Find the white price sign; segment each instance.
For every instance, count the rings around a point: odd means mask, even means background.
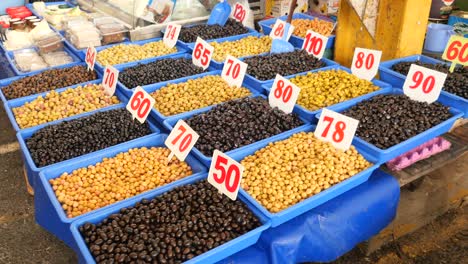
[[[104,71],[104,73],[102,82],[102,86],[103,86],[106,93],[110,96],[111,96],[115,93],[117,81],[118,81],[119,71],[113,67],[111,66],[107,66]]]
[[[319,121],[314,134],[316,137],[324,141],[329,142],[336,148],[346,151],[350,147],[357,128],[360,121],[357,120],[338,113],[324,108],[321,113]]]
[[[96,59],[97,52],[95,48],[93,47],[88,47],[86,52],[85,61],[88,67],[88,71],[89,70],[93,71]]]
[[[270,91],[268,99],[269,99],[269,105],[272,107],[277,107],[284,112],[288,114],[292,112],[300,92],[300,88],[283,77],[281,75],[277,74],[272,87]]]
[[[250,12],[250,8],[247,7],[239,3],[236,3],[233,10],[232,11],[231,16],[236,20],[241,23],[245,26],[245,20],[248,15],[248,12]]]
[[[322,35],[311,30],[308,30],[304,39],[302,49],[306,50],[307,53],[312,55],[318,59],[322,59],[324,53],[328,42],[328,37],[326,37]]]
[[[378,71],[382,53],[383,51],[360,48],[355,48],[351,69],[352,73],[360,79],[364,79],[370,81],[374,78]]]
[[[126,106],[126,109],[132,114],[133,118],[136,118],[140,123],[144,123],[148,115],[153,107],[155,103],[155,99],[139,86],[135,90],[132,96]]]
[[[231,86],[241,87],[245,76],[248,65],[245,63],[234,57],[230,55],[228,55],[224,64],[223,69],[221,75],[222,78]]]
[[[169,157],[168,156],[169,162],[172,158],[174,154],[180,161],[184,161],[187,156],[197,141],[199,136],[187,123],[182,120],[179,120],[174,127],[169,135],[165,141],[165,145],[172,151]]]
[[[178,40],[181,29],[181,25],[171,23],[167,25],[163,39],[163,41],[166,46],[170,48],[173,48],[176,44]]]
[[[294,30],[294,26],[289,24],[289,28],[288,32],[285,33],[285,29],[287,26],[287,22],[284,21],[280,19],[277,19],[271,31],[269,36],[273,39],[283,39],[283,35],[286,34],[287,34],[285,40],[286,41],[288,41],[292,34]]]
[[[205,70],[207,69],[209,65],[214,51],[214,47],[209,44],[205,41],[199,37],[197,37],[197,38],[192,56],[192,61],[194,65],[201,67]]]
[[[445,81],[447,74],[435,70],[429,69],[412,63],[404,83],[403,88],[404,94],[416,101],[431,103],[437,100],[439,96]]]
[[[212,160],[207,180],[212,185],[221,192],[227,196],[232,200],[236,200],[241,181],[244,168],[241,164],[237,162],[225,154],[218,150],[215,150],[213,154]]]

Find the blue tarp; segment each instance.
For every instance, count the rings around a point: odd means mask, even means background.
[[[258,264],[265,263],[280,264],[306,262],[327,262],[332,261],[354,248],[357,244],[370,238],[390,223],[395,216],[399,200],[400,188],[397,180],[389,175],[377,170],[378,173],[374,174],[368,181],[336,198],[290,221],[275,228],[271,228],[263,233],[259,241],[254,245],[224,260],[219,263],[254,263]]]

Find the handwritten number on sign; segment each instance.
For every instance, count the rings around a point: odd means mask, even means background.
[[[452,61],[458,58],[458,59],[462,64],[468,62],[468,42],[464,44],[463,45],[461,41],[456,40],[451,43],[447,50],[447,59]]]
[[[340,121],[339,121],[335,123],[335,130],[332,136],[333,141],[337,142],[335,143],[340,143],[344,138],[344,130],[346,129],[346,125],[344,122]],[[323,120],[324,122],[328,122],[328,124],[323,132],[321,136],[325,138],[326,137],[327,137],[329,130],[334,120],[334,118],[329,116],[325,116]]]
[[[230,60],[227,60],[228,66],[229,64],[226,75],[230,75],[235,79],[239,76],[240,70],[240,64],[235,64],[234,66],[234,61],[232,59],[228,59]],[[232,73],[231,75],[231,71],[232,69]]]
[[[277,87],[274,92],[274,96],[278,99],[280,99],[285,103],[287,103],[290,99],[292,95],[293,91],[292,86],[290,85],[286,86],[285,89],[284,87],[285,85],[285,84],[283,80],[279,80],[277,84]],[[284,90],[282,89],[284,88]]]
[[[246,16],[246,11],[243,6],[243,5],[240,4],[238,2],[235,6],[235,8],[233,16],[235,19],[242,23],[244,20]]]
[[[186,135],[185,136],[179,146],[179,151],[182,152],[183,152],[189,147],[192,140],[192,134],[187,134],[184,133],[188,130],[183,126],[179,126],[179,131],[181,131],[179,135],[171,142],[174,145],[176,145],[179,140],[184,134]]]
[[[144,98],[144,95],[142,91],[138,91],[135,95],[134,99],[131,103],[131,106],[132,110],[137,111],[136,113],[139,118],[144,118],[146,114],[150,109],[151,107],[151,103],[149,99],[148,98]]]
[[[361,68],[363,65],[364,64],[366,69],[369,70],[371,69],[374,63],[375,59],[373,54],[371,53],[367,56],[365,60],[365,65],[364,62],[364,58],[365,56],[363,52],[359,52],[357,56],[358,59],[357,59],[355,64],[356,68]]]
[[[314,55],[318,55],[320,52],[323,46],[323,42],[321,38],[319,38],[316,36],[311,37],[313,36],[311,34],[307,34],[305,40],[305,44],[304,46],[308,52],[309,53],[313,53]]]
[[[218,156],[218,157],[215,164],[215,169],[221,173],[213,173],[213,177],[217,184],[224,184],[228,192],[235,192],[238,185],[239,185],[240,179],[241,174],[239,168],[234,164],[230,164],[226,172],[226,168],[225,168],[228,164],[228,160],[222,156]],[[234,180],[231,185],[231,181],[232,177],[234,177]]]
[[[433,89],[435,85],[435,77],[430,75],[425,78],[424,74],[420,71],[416,71],[412,78],[412,80],[414,83],[414,85],[410,85],[409,87],[413,89],[415,89],[422,85],[422,91],[427,94],[428,93],[430,93]]]

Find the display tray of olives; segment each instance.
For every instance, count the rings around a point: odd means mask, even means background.
[[[151,134],[151,135],[111,147],[88,156],[79,157],[71,161],[67,161],[58,166],[52,166],[40,172],[35,189],[36,220],[38,224],[71,246],[72,239],[70,231],[70,224],[77,219],[100,212],[104,212],[117,205],[124,204],[130,199],[140,199],[151,190],[165,190],[177,183],[184,183],[195,176],[205,175],[206,169],[193,155],[189,154],[183,163],[176,158],[168,163],[167,158],[171,152],[164,146],[167,134]],[[81,187],[73,191],[75,181],[84,183]]]
[[[366,80],[361,79],[351,74],[350,69],[337,65],[331,66],[293,75],[286,78],[301,89],[298,99],[294,108],[303,117],[308,121],[313,122],[317,122],[315,115],[324,108],[335,111],[337,107],[343,104],[355,102],[358,99],[365,99],[384,92],[385,91],[391,89],[391,85],[375,79],[371,82]],[[273,84],[274,80],[266,82],[262,87],[269,94]]]
[[[187,52],[187,48],[180,44],[176,44],[173,51],[169,51],[169,50],[162,42],[162,38],[153,38],[150,39],[132,42],[128,42],[113,44],[105,46],[100,47],[96,47],[97,55],[104,50],[115,47],[125,45],[133,45],[144,46],[144,45],[156,42],[161,42],[161,46],[160,49],[167,49],[167,52],[160,52],[156,50],[154,53],[162,54],[161,55],[143,58],[144,59],[132,59],[132,56],[136,56],[136,51],[126,55],[130,55],[128,58],[130,61],[124,63],[120,63],[112,65],[114,67],[124,67],[137,65],[139,63],[144,63],[153,61],[156,58],[165,58],[170,57],[176,55],[183,54]],[[98,71],[102,73],[106,65],[101,64],[97,58],[96,61],[95,66]],[[84,55],[86,54],[86,50],[80,52]],[[158,45],[152,48],[154,49],[158,49]],[[107,54],[105,55],[110,57],[112,56]]]
[[[401,89],[394,88],[383,92],[370,98],[363,98],[337,106],[334,111],[356,119],[360,121],[355,136],[355,144],[369,153],[377,159],[379,163],[383,163],[395,158],[428,141],[449,131],[452,127],[456,120],[463,117],[463,113],[455,108],[447,106],[437,101],[431,104],[415,101],[404,95]],[[315,118],[319,119],[321,113],[317,113]]]
[[[194,65],[192,61],[192,54],[179,54],[168,57],[162,57],[154,58],[148,62],[142,63],[141,62],[131,63],[125,66],[118,66],[114,67],[119,71],[119,80],[118,82],[119,86],[125,95],[130,98],[133,93],[133,91],[137,86],[141,86],[144,90],[148,90],[153,85],[163,82],[175,82],[188,77],[196,78],[207,72],[211,71],[211,68],[204,70],[200,67]]]
[[[409,67],[414,63],[418,65],[446,73],[448,72],[450,64],[424,55],[415,55],[383,62],[379,65],[379,74],[381,80],[390,84],[394,87],[402,89]],[[455,69],[453,73],[449,72],[439,97],[439,101],[449,106],[451,106],[463,112],[465,117],[468,117],[468,70],[467,70],[459,65]]]
[[[189,182],[174,185],[169,189],[152,191],[137,199],[130,199],[124,203],[99,214],[90,215],[74,222],[71,227],[73,238],[76,243],[75,250],[83,263],[103,263],[110,258],[129,263],[133,260],[137,259],[144,263],[215,263],[256,243],[263,231],[270,226],[269,220],[242,195],[238,195],[237,200],[233,201],[226,196],[220,193],[206,181],[206,174],[192,178]],[[97,237],[98,234],[105,234],[103,241],[91,240],[92,236]],[[131,228],[135,223],[138,227],[138,232]],[[114,220],[123,225],[112,226]],[[134,237],[140,237],[136,244],[132,241]],[[151,217],[150,221],[144,217]]]

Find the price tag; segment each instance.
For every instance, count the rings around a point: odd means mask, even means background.
[[[95,64],[97,51],[96,50],[94,47],[88,47],[86,53],[85,61],[88,67],[87,69],[92,71],[94,70],[94,66]]]
[[[144,123],[148,115],[153,107],[155,103],[155,99],[152,97],[144,90],[139,86],[135,89],[135,90],[132,96],[126,106],[126,109],[132,114],[133,118],[136,118],[140,123]]]
[[[450,73],[451,71],[452,73],[455,68],[456,64],[460,64],[466,66],[468,65],[468,38],[462,37],[463,36],[452,35],[449,40],[447,44],[446,48],[442,56],[443,59],[453,62],[450,68]]]
[[[241,181],[244,168],[241,164],[230,158],[230,157],[218,150],[215,150],[213,154],[212,160],[208,176],[206,180],[221,192],[227,196],[232,200],[236,200]]]
[[[201,67],[205,70],[208,68],[212,55],[213,55],[214,47],[209,44],[205,41],[199,37],[197,37],[194,50],[192,56],[192,61],[194,65]]]
[[[172,151],[168,158],[170,162],[174,154],[180,161],[184,161],[187,156],[197,141],[199,136],[190,126],[181,119],[176,124],[169,135],[165,141],[165,145]]]
[[[224,64],[223,69],[221,75],[224,80],[231,86],[241,87],[245,76],[248,65],[245,63],[234,57],[230,55],[228,55]]]
[[[447,76],[447,74],[437,71],[413,64],[412,64],[410,68],[407,76],[404,83],[403,88],[404,94],[416,101],[431,103],[437,100],[439,96],[444,83]]]
[[[381,59],[382,51],[362,48],[355,48],[351,69],[352,73],[360,79],[364,79],[370,81],[374,78],[378,71],[379,64]]]
[[[344,151],[348,150],[351,145],[354,136],[359,123],[359,121],[357,120],[338,113],[324,108],[321,113],[319,121],[314,134],[316,137],[324,141],[329,142],[336,148]]]
[[[171,48],[173,48],[176,44],[178,40],[179,35],[181,30],[181,25],[171,23],[167,25],[163,39],[164,44],[168,47]]]
[[[297,99],[300,92],[300,88],[283,77],[281,75],[277,74],[274,81],[273,85],[270,91],[268,99],[269,99],[269,105],[272,107],[277,107],[284,112],[288,114],[292,112]]]
[[[326,37],[322,35],[311,30],[307,30],[306,36],[303,43],[302,49],[306,50],[307,53],[312,55],[318,59],[322,58],[326,48],[328,40],[328,37]]]
[[[287,27],[287,23],[284,21],[280,19],[277,19],[270,33],[270,37],[273,39],[283,39],[283,35],[285,34],[285,28]],[[292,34],[294,30],[294,26],[293,25],[289,25],[289,29],[287,33],[285,41],[288,41]]]
[[[106,66],[103,77],[102,84],[106,93],[110,96],[114,95],[116,89],[116,85],[118,80],[119,72],[118,70],[111,66]]]
[[[243,5],[239,3],[236,3],[232,12],[231,16],[236,20],[241,23],[245,26],[245,24],[244,22],[250,8],[248,8]]]

